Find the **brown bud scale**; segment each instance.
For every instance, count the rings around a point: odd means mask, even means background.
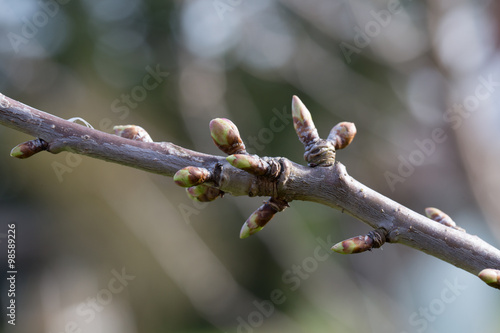
[[[262,205],[253,213],[250,216],[243,225],[243,226],[240,232],[240,238],[243,239],[260,231],[275,215],[277,213],[285,209],[289,205],[286,201],[279,199],[275,198],[271,198]]]
[[[119,126],[114,126],[115,135],[121,136],[121,137],[133,140],[145,142],[153,142],[153,141],[147,131],[142,128],[142,127],[134,125],[117,125]]]
[[[336,149],[343,149],[347,147],[351,143],[355,136],[357,132],[355,125],[351,122],[341,122],[332,128],[329,135],[327,139],[328,140],[333,142]]]
[[[500,270],[492,269],[483,269],[478,275],[479,278],[490,286],[495,288],[500,289]]]
[[[228,119],[224,118],[216,118],[211,121],[209,125],[212,139],[215,144],[220,150],[229,155],[238,154],[246,154],[246,149],[244,144],[240,136],[239,130],[233,122]]]
[[[211,175],[208,169],[189,166],[184,168],[177,171],[173,178],[176,184],[182,187],[190,187],[202,184],[210,178]]]
[[[386,239],[385,239],[387,232],[383,229],[379,228],[371,231],[366,235],[357,236],[343,241],[336,244],[332,248],[332,250],[338,253],[345,254],[352,254],[361,253],[367,251],[371,251],[371,249],[381,247],[385,243]]]
[[[11,156],[18,158],[23,159],[30,157],[37,153],[48,149],[48,143],[38,137],[37,139],[31,140],[20,144],[15,147],[11,150]]]

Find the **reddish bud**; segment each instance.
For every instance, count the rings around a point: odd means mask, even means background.
[[[373,249],[373,239],[367,235],[364,236],[359,236],[348,239],[338,243],[334,245],[331,249],[337,253],[346,254],[360,253]]]
[[[293,124],[300,141],[303,143],[306,148],[314,143],[319,140],[319,136],[311,115],[307,108],[297,96],[293,96],[292,101],[292,108]]]
[[[483,269],[478,275],[479,278],[490,286],[495,288],[500,289],[500,270],[492,269]]]
[[[209,179],[210,173],[208,169],[189,166],[176,172],[173,178],[176,184],[182,187],[189,187],[199,185],[203,183]]]
[[[268,163],[256,156],[241,154],[234,154],[236,155],[231,155],[225,158],[232,166],[243,170],[254,175],[259,176],[265,175],[270,167]]]
[[[31,140],[20,144],[16,146],[11,150],[10,155],[17,158],[24,159],[30,157],[35,154],[44,150],[47,150],[49,144],[43,140],[38,138],[38,139]]]
[[[289,205],[286,201],[279,199],[275,198],[271,198],[258,208],[247,220],[243,225],[240,232],[240,238],[243,239],[248,237],[258,232],[273,218],[275,214],[285,209]]]
[[[331,248],[335,252],[343,254],[353,254],[368,251],[374,248],[379,248],[385,243],[386,239],[387,231],[384,229],[380,228],[371,231],[366,235],[354,237],[343,241],[336,244]]]
[[[211,136],[215,144],[220,150],[229,155],[236,154],[245,154],[246,150],[245,146],[240,136],[238,129],[235,124],[231,121],[227,119],[223,118],[215,118],[210,123],[210,128]]]
[[[329,135],[327,139],[333,142],[336,149],[343,149],[351,143],[355,136],[357,132],[356,128],[354,123],[348,122],[341,122],[332,128]]]
[[[188,196],[192,199],[196,201],[203,202],[209,202],[214,200],[222,196],[224,192],[216,188],[204,185],[196,185],[198,186],[193,186],[186,189]]]

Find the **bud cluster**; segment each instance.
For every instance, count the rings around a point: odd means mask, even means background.
[[[312,119],[311,114],[307,108],[297,96],[293,96],[292,103],[292,111],[294,127],[298,136],[300,141],[304,144],[305,150],[304,158],[310,167],[317,167],[315,166],[327,167],[333,165],[335,161],[335,156],[336,150],[345,148],[351,143],[356,133],[356,128],[354,124],[349,122],[342,122],[333,127],[327,139],[325,140],[320,138],[317,130]]]

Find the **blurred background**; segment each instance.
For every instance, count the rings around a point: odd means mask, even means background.
[[[355,179],[418,212],[434,205],[450,215],[461,227],[498,247],[500,236],[500,175],[500,54],[499,50],[500,6],[495,1],[439,1],[220,0],[166,1],[144,0],[1,0],[0,5],[0,91],[9,97],[63,118],[81,117],[101,131],[111,132],[113,124],[135,124],[146,128],[155,141],[167,141],[206,153],[220,154],[209,137],[208,122],[215,117],[228,117],[237,124],[250,152],[265,156],[282,156],[303,164],[303,147],[296,137],[290,117],[291,97],[296,93],[308,107],[321,135],[326,137],[332,126],[341,121],[354,121],[359,132],[350,147],[336,155]],[[243,241],[238,238],[240,227],[264,198],[230,197],[207,204],[194,204],[170,178],[67,153],[55,155],[42,153],[23,161],[9,157],[11,147],[33,138],[0,126],[0,236],[2,332],[284,332],[493,332],[500,323],[498,293],[470,274],[441,261],[404,246],[388,244],[373,252],[349,256],[333,254],[327,249],[338,241],[370,231],[368,227],[350,216],[313,203],[295,202],[259,233]],[[7,323],[6,225],[15,223],[17,232],[16,326]]]

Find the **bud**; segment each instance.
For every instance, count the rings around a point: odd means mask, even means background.
[[[176,184],[182,187],[189,187],[199,185],[203,183],[209,179],[210,173],[208,169],[189,166],[184,168],[177,171],[173,178]]]
[[[366,235],[354,237],[335,244],[331,249],[336,252],[342,254],[352,254],[364,252],[372,249],[381,247],[385,243],[387,234],[386,230],[382,228],[379,228],[371,231]]]
[[[243,239],[248,237],[256,233],[262,229],[274,216],[278,212],[282,211],[289,206],[287,201],[280,199],[271,197],[271,198],[257,209],[247,220],[243,225],[240,232],[240,238]]]
[[[35,154],[48,148],[48,143],[41,139],[37,138],[38,139],[31,140],[17,145],[11,150],[10,155],[17,158],[24,159],[30,157]]]
[[[246,150],[245,146],[241,138],[238,130],[235,124],[231,121],[225,118],[216,118],[211,121],[209,125],[212,138],[215,144],[220,150],[229,155],[236,154],[245,154]]]
[[[264,203],[253,213],[250,216],[243,225],[240,232],[240,238],[243,239],[248,237],[254,234],[263,229],[263,228],[274,216],[278,211],[277,209],[268,203]]]
[[[332,128],[327,139],[333,142],[335,146],[335,149],[343,149],[347,147],[351,143],[355,136],[357,132],[355,125],[351,122],[341,122]]]
[[[429,207],[425,209],[426,216],[434,221],[442,224],[446,226],[454,228],[457,227],[456,223],[446,214],[437,208]]]
[[[115,133],[115,134],[124,138],[140,141],[147,142],[153,142],[153,141],[148,133],[142,127],[134,125],[120,125],[112,127]]]
[[[214,200],[220,197],[224,194],[224,192],[216,188],[204,185],[196,185],[198,186],[193,186],[186,189],[187,195],[193,200],[201,202],[209,202]]]
[[[499,270],[491,269],[483,269],[478,275],[479,278],[490,286],[495,288],[500,289],[500,272]]]
[[[270,167],[270,165],[266,162],[257,156],[248,155],[240,154],[234,154],[236,155],[231,155],[225,158],[232,166],[245,171],[254,175],[259,176],[265,175]]]
[[[336,252],[342,254],[351,254],[364,252],[372,249],[374,244],[373,239],[368,235],[363,236],[359,236],[348,239],[338,243],[334,245],[331,249]]]
[[[293,124],[300,141],[307,147],[312,144],[319,140],[319,136],[311,115],[309,111],[299,98],[297,96],[293,96],[292,101],[292,108]]]

